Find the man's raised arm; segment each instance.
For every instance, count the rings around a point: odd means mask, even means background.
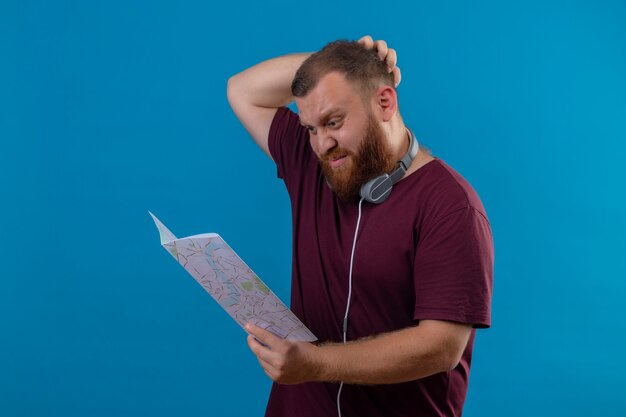
[[[227,88],[227,96],[231,107],[242,124],[265,153],[271,158],[268,143],[269,130],[277,108],[287,105],[294,99],[291,92],[291,84],[300,65],[309,57],[312,53],[297,53],[282,56],[264,61],[229,78]],[[357,41],[369,49],[375,49],[381,59],[387,63],[390,72],[393,72],[396,85],[400,83],[401,75],[400,71],[396,64],[397,59],[395,50],[388,48],[386,42],[382,40],[374,41],[371,36],[367,35]]]
[[[268,145],[269,130],[277,109],[290,103],[293,99],[291,91],[291,84],[297,70],[310,53],[301,53],[282,56],[264,61],[233,76],[228,80],[227,91],[228,100],[234,112],[242,124],[265,153],[271,158]]]

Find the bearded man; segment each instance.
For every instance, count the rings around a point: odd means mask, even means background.
[[[396,52],[367,35],[358,41],[334,41],[314,54],[292,54],[264,61],[228,79],[228,98],[232,109],[259,146],[277,165],[278,176],[284,180],[292,204],[293,244],[291,309],[320,340],[316,343],[285,340],[259,327],[248,325],[248,343],[266,374],[274,381],[265,416],[461,416],[468,385],[475,329],[491,326],[493,247],[490,225],[484,207],[472,186],[446,163],[421,147],[399,113],[397,90],[401,74],[396,64]],[[298,115],[285,106],[295,100]],[[371,197],[384,188],[384,195]]]

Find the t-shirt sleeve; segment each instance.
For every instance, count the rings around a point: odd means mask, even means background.
[[[491,301],[493,277],[493,264],[494,254],[492,236],[489,222],[481,213],[471,206],[466,206],[446,215],[434,223],[428,230],[424,230],[416,251],[414,270],[415,303],[414,320],[437,319],[469,324],[479,328],[486,328],[491,326]]]
[[[306,164],[310,164],[312,160],[312,151],[309,144],[309,136],[308,132],[300,123],[298,115],[286,107],[281,107],[277,111],[271,124],[269,134],[268,141],[269,151],[277,167],[277,176],[285,181],[287,188],[290,189],[290,179],[298,172],[302,172]]]

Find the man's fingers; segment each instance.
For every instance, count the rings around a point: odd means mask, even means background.
[[[249,347],[256,356],[259,357],[268,358],[271,353],[271,349],[262,342],[258,340],[255,336],[249,335],[247,340]]]
[[[395,50],[388,48],[387,44],[384,40],[380,40],[374,41],[370,35],[365,35],[357,41],[362,44],[365,48],[370,49],[374,49],[381,60],[385,61],[386,64],[389,69],[389,71],[394,73],[394,78],[397,86],[400,81],[400,71],[396,68],[397,62],[397,54]]]
[[[394,67],[392,72],[393,72],[395,84],[396,88],[400,83],[401,79],[401,72],[398,66]]]
[[[259,363],[264,370],[268,375],[272,374],[272,375],[276,374],[276,368],[272,363],[272,362],[262,357],[258,356],[257,355],[257,359]]]
[[[271,364],[275,363],[278,358],[278,354],[265,346],[260,342],[253,336],[249,335],[247,340],[249,347],[251,350],[262,364]],[[274,369],[273,365],[271,369]]]
[[[262,354],[263,354],[263,349],[267,349],[262,345],[261,345],[257,339],[253,336],[252,335],[248,335],[247,340],[249,347],[252,351],[257,357]]]
[[[374,46],[377,51],[378,55],[381,60],[385,60],[386,57],[388,52],[388,48],[386,42],[382,40],[379,40],[375,42]]]
[[[368,49],[372,49],[374,45],[374,43],[373,39],[370,35],[366,35],[359,39],[358,42],[362,44]]]
[[[254,325],[249,323],[245,326],[245,330],[250,334],[256,338],[261,343],[265,345],[272,350],[272,347],[281,342],[283,340],[276,336],[272,333],[266,330]]]
[[[388,52],[385,60],[390,72],[392,71],[395,67],[397,63],[397,55],[395,50],[393,49],[388,49]]]
[[[249,335],[248,338],[248,344],[253,353],[256,355],[257,360],[265,373],[270,379],[274,380],[276,377],[277,371],[273,364],[264,357],[270,354],[269,351],[260,344],[253,336]]]

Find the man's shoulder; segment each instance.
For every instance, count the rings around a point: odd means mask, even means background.
[[[272,125],[280,126],[282,125],[295,124],[300,125],[299,118],[298,114],[288,107],[283,106],[276,109],[276,112],[272,121]]]
[[[311,173],[316,167],[316,159],[310,148],[309,141],[309,132],[301,124],[298,114],[287,107],[281,107],[276,110],[275,115],[270,127],[268,142],[269,151],[277,167],[278,177],[284,179],[289,190],[291,180],[295,178],[301,178]]]
[[[486,213],[480,197],[474,188],[465,177],[440,158],[434,156],[434,159],[419,169],[416,173],[423,171],[419,177],[419,181],[415,182],[420,184],[420,195],[425,205],[435,210],[441,217],[452,212],[465,208],[473,209],[479,212],[486,218]]]

